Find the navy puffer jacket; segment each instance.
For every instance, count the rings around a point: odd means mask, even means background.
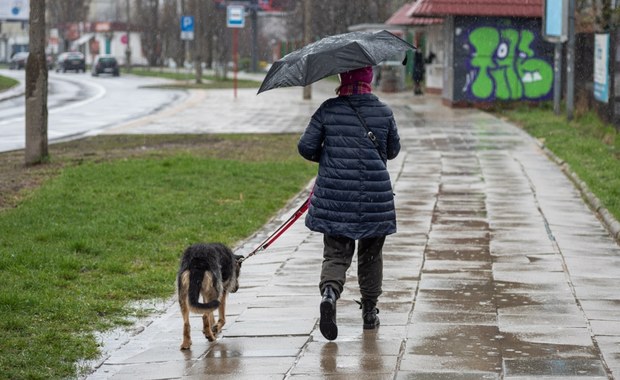
[[[342,96],[325,101],[315,113],[298,144],[299,153],[306,159],[319,163],[318,173],[305,225],[311,230],[331,235],[345,236],[354,239],[384,236],[396,232],[396,219],[391,181],[384,161],[370,139],[356,114]],[[364,119],[367,125],[376,136],[383,156],[389,159],[395,158],[400,150],[400,142],[395,121],[391,109],[372,94],[355,94],[347,97]]]

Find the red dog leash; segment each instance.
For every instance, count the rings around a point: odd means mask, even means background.
[[[242,262],[254,255],[266,249],[274,242],[289,228],[306,212],[309,206],[312,193],[311,192],[307,200],[281,225],[255,249],[240,261]]]

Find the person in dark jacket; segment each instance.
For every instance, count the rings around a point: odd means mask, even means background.
[[[391,180],[386,166],[387,160],[396,158],[400,150],[400,141],[392,110],[372,93],[371,85],[373,75],[371,66],[339,74],[341,83],[337,90],[338,96],[327,100],[316,110],[298,144],[298,152],[306,159],[319,163],[318,172],[305,223],[310,230],[323,233],[324,237],[323,261],[319,285],[322,298],[320,305],[320,331],[327,340],[335,340],[338,333],[336,321],[336,303],[344,288],[346,273],[352,262],[357,240],[358,273],[363,323],[364,329],[375,329],[379,324],[377,301],[382,291],[383,264],[382,249],[386,236],[396,232],[396,218]],[[366,127],[376,139],[373,143]]]
[[[424,80],[425,72],[425,65],[426,63],[423,54],[418,49],[414,53],[413,73],[412,77],[414,84],[414,95],[423,95],[422,88],[422,81]]]
[[[431,50],[428,57],[425,59],[422,53],[418,49],[414,53],[414,59],[412,77],[414,84],[414,95],[423,95],[422,87],[422,83],[425,78],[426,68],[426,64],[432,63],[436,56]]]

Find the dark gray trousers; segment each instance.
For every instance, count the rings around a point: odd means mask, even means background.
[[[336,294],[338,299],[343,290],[346,279],[346,273],[352,262],[355,249],[355,240],[345,237],[324,234],[324,247],[322,268],[319,286],[322,295],[325,285],[330,285]],[[383,263],[382,254],[382,250],[385,240],[385,236],[380,237],[364,238],[358,241],[358,266],[357,270],[358,282],[362,299],[376,302],[382,291]]]

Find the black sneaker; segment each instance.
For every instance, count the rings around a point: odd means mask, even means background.
[[[323,336],[330,341],[336,339],[338,334],[338,328],[336,322],[336,296],[331,286],[326,286],[323,292],[323,296],[320,305],[320,330]]]

